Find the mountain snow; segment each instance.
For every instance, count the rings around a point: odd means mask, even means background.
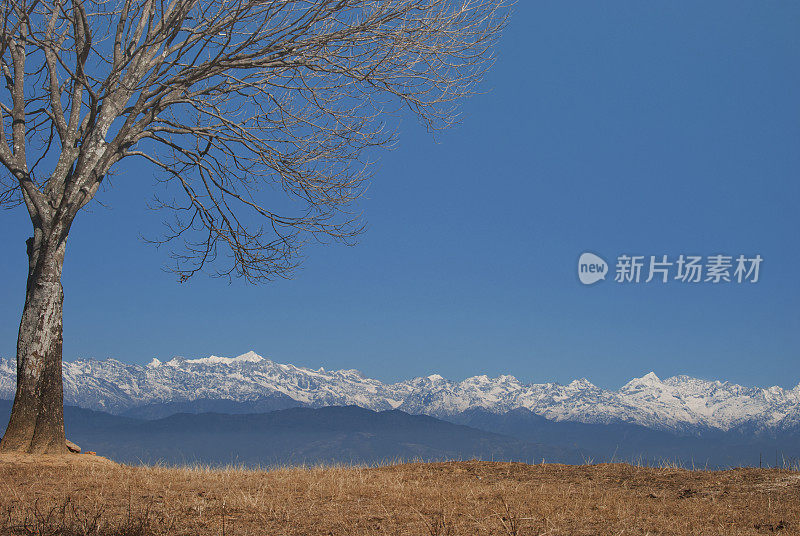
[[[277,363],[251,352],[236,357],[174,358],[166,362],[155,359],[145,366],[122,363],[113,359],[64,361],[63,370],[65,403],[116,414],[140,405],[202,399],[223,399],[246,402],[272,396],[286,396],[308,406],[355,405],[374,410],[398,409],[414,414],[424,414],[446,418],[468,410],[481,409],[499,414],[522,407],[551,420],[596,423],[624,422],[678,432],[707,428],[726,430],[736,429],[771,430],[800,427],[800,385],[792,389],[773,387],[762,389],[683,376],[660,379],[653,373],[632,380],[618,390],[600,389],[584,378],[565,385],[555,383],[525,384],[509,374],[493,378],[481,374],[456,383],[436,374],[392,384],[365,377],[355,370],[324,371]],[[15,364],[0,358],[0,398],[13,399],[15,384]]]

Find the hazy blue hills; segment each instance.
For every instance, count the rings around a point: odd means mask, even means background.
[[[187,400],[153,403],[137,406],[124,411],[119,415],[150,420],[163,418],[178,413],[190,413],[195,414],[204,413],[246,414],[271,412],[272,411],[304,406],[305,405],[285,395],[277,394],[276,395],[266,396],[250,401],[242,402],[226,399],[215,399],[203,398],[189,401]]]
[[[579,464],[584,457],[574,450],[546,446],[443,421],[429,416],[409,414],[395,410],[377,412],[353,406],[316,408],[294,408],[258,414],[181,413],[154,420],[138,419],[67,406],[64,411],[67,436],[83,448],[118,461],[128,463],[204,464],[213,465],[240,464],[251,466],[347,463],[374,464],[400,460],[421,460],[430,461],[452,459],[510,460],[527,462],[556,461]],[[0,401],[0,419],[6,424],[10,411],[11,401]]]
[[[472,459],[575,463],[621,461],[653,465],[676,462],[688,467],[713,468],[783,464],[800,462],[800,434],[795,430],[768,435],[743,428],[726,432],[710,429],[683,434],[650,429],[636,424],[614,423],[607,424],[551,421],[523,408],[499,414],[481,410],[468,410],[444,420],[424,415],[413,415],[397,410],[376,411],[354,406],[298,407],[255,413],[258,408],[288,402],[279,398],[248,403],[212,400],[194,406],[177,403],[150,405],[128,413],[152,418],[117,415],[70,406],[65,407],[65,423],[68,437],[86,449],[125,463],[207,464],[212,465],[241,464],[251,466],[346,463],[377,464],[400,460]],[[6,425],[12,402],[0,399],[0,426]],[[175,410],[181,412],[160,416]]]
[[[652,429],[635,424],[619,423],[599,424],[549,420],[526,409],[521,408],[500,414],[478,409],[466,411],[448,419],[453,422],[484,430],[566,449],[578,449],[595,462],[620,461],[658,465],[668,462],[677,462],[686,467],[705,468],[723,468],[739,466],[770,466],[800,463],[800,431],[793,429],[770,433],[743,428],[726,431],[710,428],[698,429],[682,434]]]

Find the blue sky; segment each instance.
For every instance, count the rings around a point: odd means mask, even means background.
[[[144,244],[138,236],[158,234],[162,215],[146,210],[154,172],[140,161],[121,162],[111,189],[72,226],[65,269],[65,359],[111,357],[138,363],[175,356],[235,355],[252,349],[277,361],[312,367],[355,368],[385,381],[438,372],[454,380],[477,374],[513,374],[525,381],[566,381],[583,376],[604,387],[614,387],[652,370],[662,377],[681,373],[754,385],[795,386],[800,380],[800,241],[800,180],[800,4],[793,2],[575,2],[522,0],[499,47],[497,64],[485,82],[490,91],[465,104],[463,124],[433,139],[410,118],[402,122],[398,149],[383,154],[377,175],[361,207],[370,226],[356,246],[310,247],[304,267],[290,280],[259,286],[200,277],[182,285],[160,268],[168,262],[167,251]],[[587,288],[578,282],[575,263],[582,251],[594,251],[613,263],[617,255],[760,254],[764,259],[758,284],[617,284],[609,279]],[[27,214],[18,210],[0,215],[0,356],[13,357],[24,292]]]

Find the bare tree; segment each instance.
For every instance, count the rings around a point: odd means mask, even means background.
[[[432,131],[456,121],[458,102],[473,91],[493,59],[493,47],[509,13],[502,0],[2,0],[3,25],[0,31],[0,59],[6,90],[0,98],[0,162],[9,172],[0,178],[0,205],[27,207],[34,235],[26,241],[29,264],[26,294],[17,347],[17,388],[11,418],[2,441],[2,450],[65,453],[62,382],[62,270],[67,236],[77,213],[93,199],[114,165],[126,157],[141,157],[156,166],[169,187],[157,206],[171,210],[166,240],[178,239],[182,248],[173,255],[177,275],[183,281],[218,258],[216,273],[258,281],[285,276],[296,266],[298,249],[308,239],[348,240],[363,229],[353,207],[371,173],[370,148],[392,144],[395,131],[384,123],[385,113],[408,108]]]

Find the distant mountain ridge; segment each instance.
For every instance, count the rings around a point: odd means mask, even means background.
[[[181,413],[154,420],[134,419],[71,406],[65,406],[65,425],[67,436],[82,447],[122,463],[184,465],[188,464],[260,466],[318,464],[381,464],[398,461],[434,461],[460,459],[503,460],[536,463],[543,461],[581,463],[585,458],[577,449],[553,447],[448,422],[424,415],[412,415],[396,410],[377,412],[353,406],[314,408],[293,408],[257,414]],[[0,436],[11,410],[11,401],[0,399]]]
[[[251,352],[232,358],[214,356],[197,359],[175,358],[165,363],[155,359],[145,366],[123,363],[114,359],[64,361],[64,403],[111,413],[156,418],[184,410],[188,402],[202,404],[206,411],[237,413],[268,411],[296,406],[319,407],[352,405],[376,411],[399,409],[410,414],[422,414],[452,420],[465,412],[479,410],[498,415],[522,408],[549,420],[597,424],[626,423],[653,429],[680,433],[707,430],[783,431],[800,429],[800,385],[792,389],[746,387],[726,382],[701,380],[687,376],[676,376],[662,380],[652,373],[632,380],[618,390],[600,389],[584,378],[565,385],[555,383],[525,384],[509,374],[493,378],[482,375],[455,382],[436,375],[389,384],[365,377],[356,370],[324,371],[277,363]],[[13,399],[16,367],[12,361],[0,359],[0,398]]]

